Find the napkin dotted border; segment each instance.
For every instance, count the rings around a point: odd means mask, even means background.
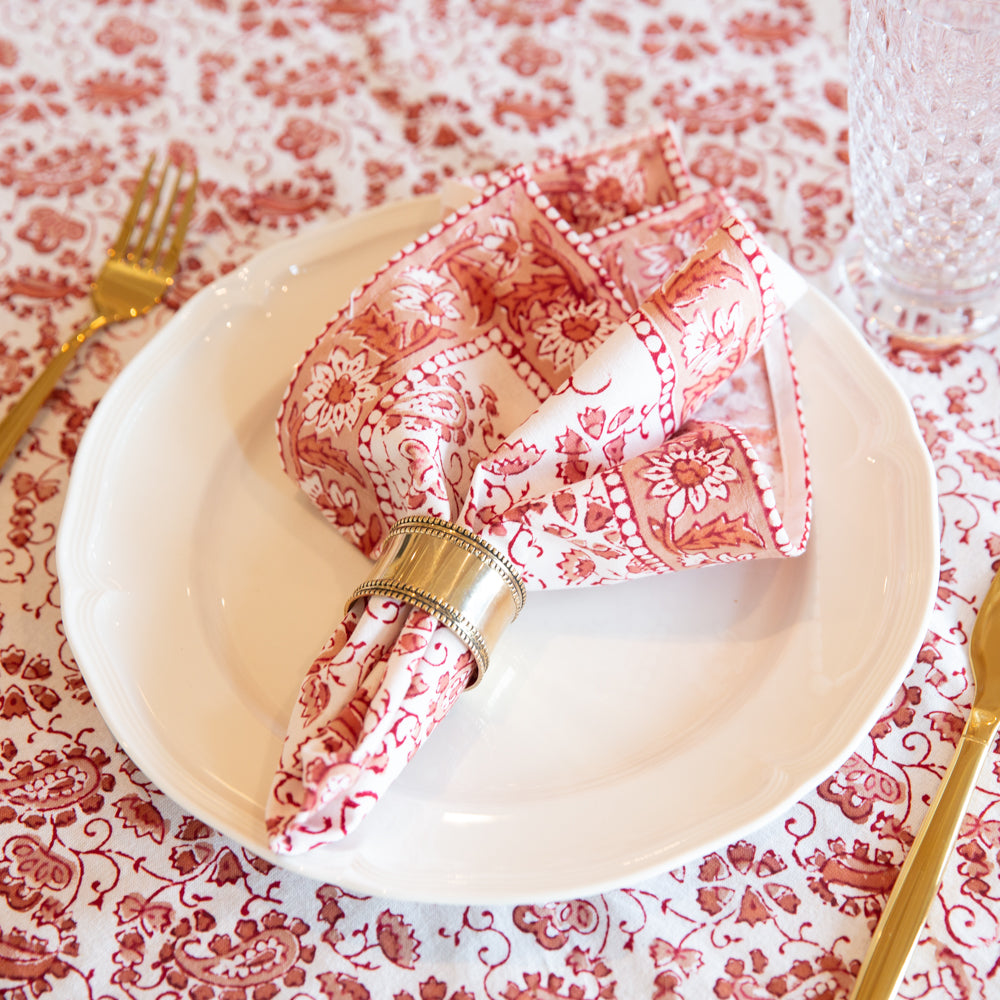
[[[469,203],[455,210],[397,251],[352,294],[351,303],[362,295],[390,269],[428,243],[454,227],[501,191],[520,185],[525,196],[565,239],[581,259],[600,279],[604,288],[614,299],[627,318],[634,310],[619,287],[613,282],[599,257],[592,251],[588,239],[574,229],[528,175],[526,166],[519,166],[501,175]],[[388,406],[407,393],[415,392],[425,376],[436,373],[444,362],[459,365],[492,348],[497,348],[541,403],[554,391],[525,356],[494,327],[464,344],[443,348],[408,371],[382,397]],[[375,427],[385,406],[373,408],[359,429],[359,455],[371,479],[380,512],[391,518],[397,510],[392,500],[392,489],[372,455],[371,444]],[[327,327],[342,320],[350,305],[342,308]],[[674,382],[671,365],[671,391]]]
[[[332,324],[340,322],[356,301],[394,266],[465,219],[502,190],[520,185],[526,197],[566,240],[621,307],[637,339],[649,353],[665,387],[660,398],[661,421],[667,434],[676,433],[675,420],[664,418],[676,385],[675,365],[667,343],[641,308],[635,309],[612,279],[593,246],[594,241],[668,213],[690,198],[717,198],[730,215],[719,227],[726,231],[751,265],[761,295],[763,325],[774,324],[778,300],[761,237],[736,200],[722,187],[695,193],[672,126],[649,129],[644,137],[658,137],[668,171],[679,193],[676,201],[651,206],[585,233],[575,230],[531,177],[532,170],[553,169],[570,154],[561,154],[486,175],[490,180],[471,201],[451,212],[390,256],[372,275],[355,289],[350,298],[303,355],[296,372]],[[528,360],[493,327],[470,342],[440,350],[400,377],[385,398],[396,400],[403,394],[416,391],[425,376],[439,371],[443,359],[449,364],[459,364],[496,346],[541,403],[554,391]],[[779,551],[790,552],[794,550],[783,524],[766,468],[748,439],[734,428],[730,428],[738,437],[766,515],[772,538]],[[396,514],[391,487],[373,459],[370,445],[382,407],[373,408],[359,430],[359,454],[372,481],[380,512],[390,518]],[[660,564],[658,556],[635,540],[642,536],[633,515],[623,520],[618,516],[627,545],[637,558]],[[800,390],[783,315],[777,317],[787,345],[792,368],[796,417],[805,434]],[[611,142],[588,148],[582,155],[597,155],[636,144],[635,139]],[[805,448],[807,483],[805,530],[811,523],[811,485],[808,481],[808,452]],[[625,495],[616,501],[619,509],[628,496],[624,481],[615,475]],[[278,419],[282,418],[293,379],[285,393]]]
[[[556,170],[559,166],[586,158],[614,154],[630,148],[641,148],[644,143],[655,139],[677,195],[676,200],[667,204],[675,204],[695,195],[693,180],[681,150],[681,143],[674,123],[669,121],[662,125],[654,125],[619,139],[612,139],[575,150],[552,154],[512,168],[499,168],[492,171],[477,173],[467,179],[467,183],[483,190],[490,186],[499,185],[516,171],[521,171],[530,179],[531,175]]]
[[[790,371],[794,405],[801,443],[804,468],[805,490],[802,533],[799,541],[793,543],[782,523],[777,531],[771,521],[772,511],[780,520],[772,490],[770,506],[762,493],[761,498],[768,511],[774,541],[779,550],[786,555],[802,554],[811,531],[813,495],[808,439],[801,393],[801,386],[785,313],[783,308],[778,317]],[[748,236],[756,242],[760,255],[764,257],[766,270],[770,283],[768,300],[761,300],[777,309],[781,304],[771,272],[762,249],[766,242],[753,222],[746,217],[738,201],[726,189],[720,188],[717,193],[731,213],[744,227]],[[756,459],[756,453],[748,440],[747,447]]]

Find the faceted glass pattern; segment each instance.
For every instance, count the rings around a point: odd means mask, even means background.
[[[961,322],[976,323],[975,310],[993,306],[986,303],[1000,276],[1000,4],[985,0],[851,0],[850,154],[856,223],[861,233],[869,280],[893,287],[897,294],[927,308],[953,311]]]

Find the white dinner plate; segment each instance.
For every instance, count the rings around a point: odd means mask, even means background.
[[[344,600],[369,563],[320,518],[279,467],[274,420],[293,365],[354,288],[397,249],[437,221],[437,201],[426,197],[321,226],[274,247],[195,296],[138,356],[101,401],[77,453],[56,550],[67,635],[96,704],[126,753],[182,808],[281,866],[358,891],[397,898],[470,903],[559,899],[637,882],[684,863],[780,814],[839,765],[874,722],[916,654],[933,600],[938,567],[936,495],[931,467],[908,403],[843,316],[786,266],[778,268],[798,360],[813,469],[815,526],[804,557],[704,568],[604,589],[536,594],[503,639],[484,684],[464,696],[359,830],[342,844],[289,859],[269,854],[262,812],[300,678],[339,619]]]

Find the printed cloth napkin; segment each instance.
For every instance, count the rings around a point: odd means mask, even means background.
[[[758,236],[722,191],[695,193],[670,126],[625,141],[476,179],[470,200],[386,263],[334,318],[299,364],[282,403],[278,424],[283,465],[330,523],[372,556],[397,518],[418,512],[460,523],[507,555],[529,591],[612,584],[698,565],[802,553],[809,533],[810,494],[803,422],[784,317]],[[469,650],[430,614],[381,595],[355,602],[305,675],[265,812],[269,839],[276,853],[296,853],[342,838],[364,818],[460,695],[475,667]]]

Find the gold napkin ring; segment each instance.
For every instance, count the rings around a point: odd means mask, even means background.
[[[428,515],[411,515],[399,519],[390,530],[370,576],[353,593],[347,603],[347,609],[360,597],[384,595],[409,603],[433,615],[467,645],[475,660],[477,668],[466,685],[473,688],[483,678],[489,663],[489,655],[506,626],[517,616],[526,601],[525,589],[510,560],[497,549],[461,525]]]

